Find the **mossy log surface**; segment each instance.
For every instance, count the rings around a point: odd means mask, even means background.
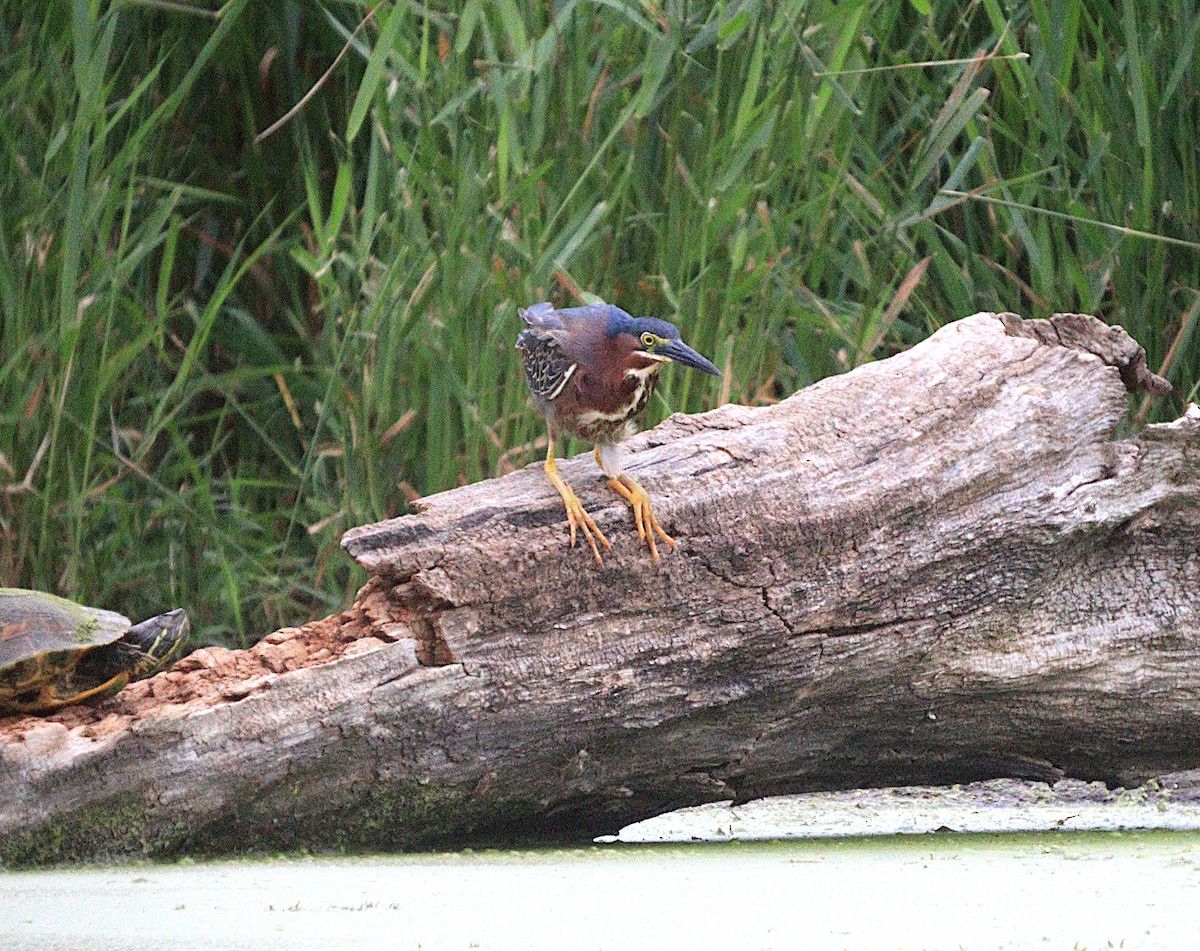
[[[346,613],[270,637],[252,652],[206,652],[88,712],[0,721],[0,860],[12,864],[253,849],[393,849],[517,839],[583,839],[677,806],[811,790],[971,781],[1006,776],[1054,781],[1066,777],[1127,785],[1200,765],[1200,410],[1126,436],[1128,393],[1165,388],[1125,332],[1079,314],[1026,322],[1013,315],[979,314],[948,326],[908,352],[818,383],[769,408],[727,406],[698,416],[675,416],[629,443],[627,470],[651,492],[660,520],[681,542],[656,568],[634,533],[629,508],[605,487],[589,455],[561,467],[614,546],[599,568],[585,546],[568,549],[562,505],[538,466],[422,500],[418,514],[349,531],[343,545],[373,576]]]

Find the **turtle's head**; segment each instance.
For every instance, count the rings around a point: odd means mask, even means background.
[[[184,610],[178,609],[151,618],[132,627],[122,640],[140,655],[135,664],[136,670],[131,679],[148,675],[178,659],[190,632],[190,622]]]

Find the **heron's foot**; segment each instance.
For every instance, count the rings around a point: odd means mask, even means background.
[[[665,532],[654,515],[649,495],[640,485],[627,475],[621,474],[618,478],[609,480],[609,485],[632,506],[639,538],[649,545],[653,561],[657,564],[659,560],[656,536],[662,539],[673,552],[676,545],[675,540]]]
[[[592,551],[595,561],[599,566],[603,563],[597,542],[606,549],[611,549],[610,543],[585,509],[569,484],[559,474],[556,465],[552,459],[547,461],[545,468],[548,476],[562,498],[566,511],[570,533],[570,543],[573,548],[576,544],[578,532],[582,532]]]

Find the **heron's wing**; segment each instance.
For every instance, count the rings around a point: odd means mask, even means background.
[[[519,308],[518,313],[525,324],[530,327],[548,329],[563,329],[564,325],[558,311],[548,302],[542,302],[532,305],[528,308]]]
[[[557,398],[577,369],[577,365],[567,353],[564,347],[566,331],[532,326],[519,335],[516,346],[522,353],[523,363],[528,387],[536,398],[551,401]]]

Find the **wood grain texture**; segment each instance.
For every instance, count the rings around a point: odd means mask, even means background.
[[[1128,388],[1163,389],[1134,340],[1088,316],[1060,315],[1046,322],[982,313],[947,326],[911,351],[819,383],[770,408],[725,407],[698,416],[676,416],[630,442],[627,471],[651,492],[661,521],[681,542],[656,570],[635,536],[627,506],[605,489],[589,455],[561,467],[615,547],[598,568],[584,548],[568,549],[561,503],[539,466],[422,500],[418,514],[349,531],[343,545],[374,577],[337,624],[378,640],[374,648],[269,678],[237,699],[157,705],[107,733],[26,719],[0,735],[0,856],[9,863],[250,848],[394,848],[478,841],[495,836],[584,838],[680,805],[809,790],[1015,777],[1099,779],[1129,785],[1153,775],[1200,767],[1200,409],[1123,439]]]

